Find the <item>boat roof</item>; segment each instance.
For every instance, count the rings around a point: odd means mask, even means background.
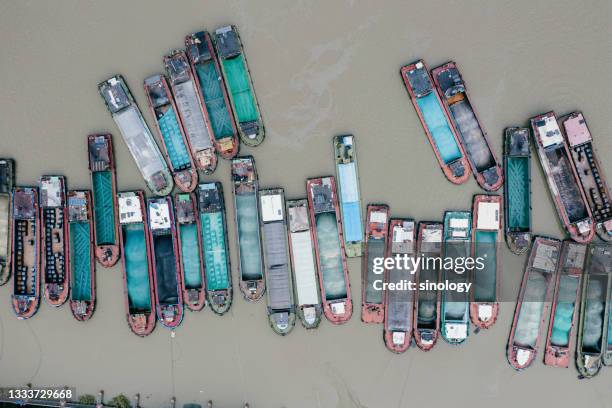
[[[414,220],[399,220],[401,221],[393,226],[391,231],[392,253],[410,253],[414,252],[414,246],[415,238],[414,234],[415,224]]]
[[[184,51],[180,50],[174,50],[164,57],[164,62],[166,71],[169,77],[171,82],[174,84],[185,82],[191,80],[191,75],[190,66],[186,55]]]
[[[572,114],[568,119],[566,119],[563,123],[568,140],[571,147],[590,142],[592,142],[592,137],[588,128],[585,120],[582,113]]]
[[[37,207],[35,199],[35,188],[19,188],[14,191],[13,196],[13,218],[18,219],[22,219],[31,220],[37,218]]]
[[[218,212],[223,210],[223,198],[221,189],[219,183],[212,182],[210,183],[205,183],[199,184],[198,189],[198,196],[199,212]]]
[[[319,183],[312,184],[311,187],[312,200],[313,204],[313,209],[315,213],[328,212],[335,212],[335,207],[334,207],[332,186],[331,177],[322,177]]]
[[[186,39],[186,52],[190,61],[195,64],[204,62],[212,60],[212,56],[211,51],[206,40],[206,31],[201,31],[189,35]]]
[[[269,190],[260,190],[260,204],[262,220],[265,223],[269,222],[282,221],[284,220],[284,203],[282,190],[274,189]]]
[[[8,194],[12,190],[14,182],[14,163],[12,159],[0,159],[0,193],[4,194]]]
[[[195,213],[190,193],[181,193],[176,195],[176,203],[175,207],[176,221],[179,223],[190,223],[195,221]]]
[[[139,194],[133,192],[118,193],[118,204],[119,220],[120,224],[139,223],[144,222],[142,203]]]
[[[245,182],[252,181],[256,180],[255,166],[255,162],[253,156],[245,156],[232,159],[231,168],[232,178],[234,182]]]
[[[150,100],[151,105],[155,108],[166,105],[170,103],[170,96],[167,89],[164,85],[165,78],[161,74],[158,74],[147,77],[144,81],[145,87],[148,96]]]
[[[511,156],[530,156],[529,135],[529,129],[525,128],[510,128],[506,130],[506,136],[505,145],[506,155]]]
[[[297,232],[306,231],[310,229],[308,216],[308,208],[306,200],[296,200],[292,201],[289,201],[287,210],[289,218],[289,224],[290,232]]]
[[[148,200],[148,205],[149,225],[151,230],[167,230],[171,229],[172,224],[171,213],[171,208],[168,200],[164,198],[156,198]]]
[[[109,169],[111,162],[111,156],[110,135],[91,135],[88,140],[88,147],[90,166],[91,171],[104,171]]]
[[[65,205],[64,176],[42,176],[40,180],[40,197],[41,207],[51,207],[49,208],[62,207]]]
[[[232,26],[219,27],[215,32],[217,48],[218,53],[220,58],[230,58],[241,54],[241,43],[236,28]]]
[[[415,63],[411,65],[415,68],[407,70],[405,74],[412,89],[412,90],[416,97],[422,97],[432,92],[433,86],[430,75],[427,70],[423,61],[421,59]]]
[[[563,144],[563,137],[559,128],[555,115],[551,113],[540,117],[533,122],[535,128],[537,129],[541,143],[544,148],[555,145]]]
[[[446,239],[467,239],[470,235],[471,213],[466,211],[451,211],[445,213],[445,229],[446,227],[445,236]]]
[[[112,114],[116,113],[132,105],[132,96],[122,76],[117,75],[110,78],[99,85],[99,90],[109,110]]]
[[[539,242],[536,248],[536,253],[531,264],[532,268],[536,269],[543,272],[551,273],[555,272],[557,264],[559,252],[559,247],[558,242],[555,241],[555,245],[544,242]]]
[[[563,261],[563,266],[566,268],[577,268],[583,270],[586,257],[587,245],[568,241],[563,242],[567,247],[565,258]]]
[[[498,230],[500,227],[501,203],[500,201],[494,202],[484,202],[480,201],[477,205],[478,216],[477,217],[476,228],[480,230]]]
[[[456,94],[465,92],[465,86],[460,74],[456,67],[450,67],[439,71],[437,78],[437,82],[445,97],[448,98]]]
[[[83,191],[74,191],[70,193],[68,198],[69,222],[83,222],[88,221],[88,205],[87,194]]]

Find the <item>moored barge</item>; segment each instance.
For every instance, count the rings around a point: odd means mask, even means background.
[[[168,328],[173,329],[180,325],[184,316],[183,297],[183,273],[181,266],[178,239],[176,230],[172,200],[169,196],[161,198],[148,198],[147,203],[149,226],[148,231],[154,263],[154,280],[156,309],[157,317],[161,324]]]
[[[94,239],[95,234],[93,222],[92,200],[91,191],[70,191],[68,195],[69,251],[68,261],[71,279],[70,298],[69,302],[71,311],[76,320],[83,321],[90,319],[94,312],[96,299],[95,270]]]
[[[197,168],[208,174],[213,173],[217,165],[217,158],[213,142],[212,131],[204,112],[204,104],[197,89],[197,85],[186,54],[183,50],[174,50],[163,58],[166,71],[175,100],[178,113],[191,151],[191,155]]]
[[[11,235],[11,192],[13,188],[15,176],[14,173],[15,168],[13,159],[0,159],[0,286],[6,284],[10,278],[10,247],[11,243],[10,239]]]
[[[383,338],[387,349],[395,353],[405,352],[411,344],[414,325],[414,290],[410,288],[399,288],[395,287],[386,289],[384,297],[384,323]],[[390,219],[385,255],[388,258],[406,255],[415,259],[416,251],[415,221],[411,219]],[[395,264],[394,267],[385,270],[384,282],[390,285],[403,285],[409,282],[414,282],[416,277],[416,270],[405,268],[398,268]]]
[[[473,200],[472,251],[473,259],[482,259],[483,269],[473,269],[472,274],[473,287],[471,291],[470,316],[472,322],[476,327],[485,329],[491,327],[497,320],[499,309],[499,282],[501,265],[499,250],[502,232],[502,198],[497,195],[476,195]]]
[[[318,327],[321,320],[322,310],[314,253],[314,249],[308,210],[308,203],[306,199],[287,200],[287,210],[289,221],[289,246],[292,270],[294,275],[294,279],[296,298],[297,314],[304,327],[309,329]]]
[[[23,187],[14,187],[12,194],[12,209],[10,266],[13,278],[12,308],[19,319],[26,319],[32,317],[38,309],[40,302],[40,281],[41,277],[40,268],[40,234],[38,192],[37,188]]]
[[[144,79],[144,88],[150,111],[155,120],[156,127],[161,139],[164,152],[176,185],[182,192],[190,192],[194,190],[197,184],[198,176],[190,154],[189,147],[182,125],[177,116],[177,110],[165,76],[157,74]]]
[[[474,175],[479,185],[487,191],[497,191],[503,183],[503,175],[501,167],[492,149],[486,133],[470,100],[465,83],[455,63],[451,61],[432,70],[433,79],[439,94],[444,102],[444,106],[448,116],[452,119],[456,129],[461,137],[460,139]]]
[[[197,209],[197,199],[194,193],[183,193],[175,195],[174,202],[176,216],[176,224],[180,262],[183,273],[183,277],[181,290],[185,306],[192,311],[198,311],[204,308],[206,303],[205,276],[201,230],[199,213]]]
[[[590,378],[598,374],[605,359],[609,334],[610,302],[610,294],[612,286],[612,251],[609,245],[601,245],[591,244],[587,250],[587,258],[585,272],[583,276],[581,292],[580,314],[577,333],[576,350],[576,366],[582,378]]]
[[[562,121],[573,162],[596,224],[597,235],[604,241],[612,241],[612,196],[594,147],[592,136],[582,113],[574,112]]]
[[[200,31],[186,36],[185,41],[186,52],[193,72],[193,76],[205,108],[204,112],[207,116],[213,136],[213,142],[216,150],[223,158],[228,159],[235,157],[239,149],[238,132],[224,78],[214,48],[212,40],[208,32]]]
[[[459,141],[459,137],[456,130],[449,117],[435,88],[427,67],[424,61],[420,60],[401,68],[401,75],[426,135],[433,149],[440,166],[447,179],[455,184],[461,184],[466,182],[470,175],[469,161]]]
[[[539,347],[540,339],[540,334],[546,318],[551,296],[551,289],[555,282],[561,247],[561,241],[551,238],[536,236],[532,244],[519,291],[512,325],[506,351],[509,363],[515,370],[522,370],[530,366],[534,360]]]
[[[525,253],[530,247],[532,236],[531,197],[531,158],[529,129],[525,128],[512,127],[505,130],[504,147],[504,171],[506,179],[504,185],[505,240],[510,251],[517,255]]]
[[[573,165],[568,147],[559,128],[555,114],[552,111],[530,119],[534,135],[534,142],[554,202],[559,218],[572,239],[580,243],[588,243],[593,239],[595,232],[595,224],[583,190]]]
[[[342,224],[336,192],[335,178],[329,176],[325,177],[308,179],[306,183],[308,198],[310,221],[312,226],[315,253],[324,314],[329,321],[334,324],[346,323],[352,315],[352,302],[350,285],[344,247],[344,240],[342,236]]]
[[[63,305],[68,298],[70,286],[70,272],[67,259],[69,253],[68,216],[66,204],[66,185],[64,176],[42,176],[39,180],[41,225],[41,272],[43,279],[43,292],[45,301],[50,305],[56,307]]]
[[[147,214],[144,198],[144,193],[140,191],[118,193],[117,199],[120,230],[120,244],[123,255],[122,260],[123,267],[124,295],[127,321],[132,332],[141,337],[149,335],[155,327],[156,317],[154,306],[154,282],[153,273],[154,269],[150,238],[147,231],[148,227]]]
[[[565,239],[562,245],[560,262],[554,288],[544,359],[545,364],[558,367],[568,367],[570,358],[570,347],[573,337],[575,323],[578,313],[580,283],[582,278],[587,248],[585,244],[578,244]]]
[[[455,267],[456,260],[461,258],[465,259],[469,257],[471,252],[471,237],[472,217],[470,212],[464,211],[446,211],[444,218],[444,259],[453,259],[453,267],[448,269],[443,266],[443,281],[461,284],[468,282],[469,273],[466,268]],[[441,315],[441,334],[444,340],[450,344],[455,345],[461,344],[466,341],[469,333],[470,312],[469,303],[469,294],[465,292],[461,293],[455,290],[447,290],[442,292]]]
[[[121,75],[116,75],[98,85],[99,91],[107,107],[120,131],[125,142],[131,154],[149,189],[156,195],[167,195],[173,190],[173,180],[165,161],[125,81]]]
[[[228,311],[232,303],[233,296],[228,239],[226,215],[222,185],[218,182],[211,182],[198,185],[198,204],[206,277],[206,294],[207,300],[213,312],[221,316]]]
[[[258,196],[259,185],[254,159],[251,155],[232,159],[232,177],[234,200],[235,219],[237,231],[240,279],[240,289],[247,301],[257,301],[263,296],[265,289],[263,254],[261,238]]]
[[[253,83],[244,53],[244,49],[236,27],[232,25],[219,28],[215,31],[215,44],[221,68],[227,87],[232,108],[234,113],[242,143],[254,147],[262,143],[265,137],[265,131],[258,102],[255,93]]]
[[[287,335],[293,328],[296,321],[293,281],[290,267],[286,220],[284,192],[282,188],[264,189],[259,191],[265,266],[265,272],[267,296],[267,308],[268,318],[273,331],[280,335]]]
[[[363,251],[363,227],[359,181],[355,144],[355,139],[353,135],[343,135],[334,137],[333,142],[334,148],[339,200],[342,219],[344,243],[345,252],[347,257],[358,257],[362,255]]]
[[[120,256],[119,235],[119,224],[117,220],[117,199],[116,174],[112,138],[111,134],[96,134],[88,136],[88,146],[89,168],[93,191],[92,198],[95,227],[95,257],[102,266],[110,267],[116,264]]]
[[[430,351],[435,345],[440,333],[441,292],[434,289],[426,289],[422,290],[417,286],[414,304],[414,335],[417,346],[424,351]],[[434,261],[442,258],[443,230],[443,224],[438,222],[420,222],[418,226],[417,245],[417,256],[423,260],[415,274],[415,285],[428,282],[440,282],[443,268]]]
[[[385,315],[384,304],[384,293],[383,289],[380,285],[376,285],[374,281],[381,281],[380,276],[375,270],[375,259],[384,259],[388,242],[389,226],[389,217],[390,211],[388,205],[382,205],[368,204],[366,212],[365,251],[365,255],[362,259],[362,285],[361,320],[365,323],[383,323]]]

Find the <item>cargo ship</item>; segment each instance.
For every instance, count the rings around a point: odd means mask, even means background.
[[[267,291],[267,310],[269,322],[274,332],[280,335],[286,335],[294,328],[296,318],[293,281],[290,267],[284,192],[282,188],[273,188],[259,190],[261,217],[261,223],[264,252],[266,287]]]
[[[353,135],[342,135],[334,137],[333,142],[334,146],[336,170],[338,183],[338,193],[342,220],[345,252],[347,257],[358,257],[362,255],[363,251],[363,241],[364,237],[360,194],[359,181],[355,144],[355,139]]]
[[[448,116],[452,119],[454,125],[457,130],[472,171],[478,184],[487,191],[496,191],[503,185],[503,176],[502,169],[492,148],[486,133],[471,101],[464,81],[457,67],[456,63],[451,61],[432,70],[433,79]]]
[[[387,349],[395,353],[404,353],[411,344],[413,329],[415,291],[410,288],[399,289],[385,290],[384,303],[384,323],[383,338]],[[389,258],[399,255],[412,257],[416,257],[416,247],[415,224],[413,219],[393,219],[389,220],[388,238],[385,252],[385,256]],[[389,284],[400,285],[406,282],[414,282],[416,277],[416,271],[404,268],[398,268],[394,267],[385,270],[384,281]]]
[[[588,247],[586,266],[582,281],[580,311],[577,333],[576,350],[576,366],[581,378],[592,378],[600,372],[606,353],[609,348],[610,293],[612,285],[612,254],[610,246],[593,244]]]
[[[197,89],[197,85],[186,54],[181,50],[174,50],[164,57],[163,61],[175,101],[179,117],[184,130],[195,166],[206,174],[213,173],[217,165],[217,158],[213,142],[212,130],[204,112],[204,104]]]
[[[156,311],[157,317],[161,324],[170,329],[174,329],[180,325],[184,316],[183,299],[183,273],[181,266],[178,240],[175,223],[172,200],[169,196],[161,198],[148,198],[147,203],[149,226],[148,231],[154,263],[154,279]]]
[[[125,81],[122,76],[116,75],[98,85],[99,91],[120,132],[148,187],[154,194],[163,196],[169,194],[173,188],[173,181],[167,165]]]
[[[70,298],[69,302],[71,311],[76,320],[81,321],[89,320],[94,313],[96,298],[94,240],[95,233],[93,222],[92,200],[91,191],[70,191],[68,195],[69,251],[68,261],[71,279]]]
[[[224,77],[234,115],[238,124],[238,132],[240,139],[245,145],[253,147],[259,146],[265,137],[265,131],[253,83],[240,37],[235,25],[218,28],[215,32],[215,45],[217,49],[217,55],[221,63],[221,71]]]
[[[162,147],[176,186],[183,192],[190,192],[194,190],[197,184],[198,178],[197,172],[190,154],[189,145],[185,135],[183,127],[177,116],[177,110],[165,76],[159,74],[148,77],[144,80],[144,88],[150,111],[155,120],[156,127],[162,142]]]
[[[612,197],[603,170],[598,159],[596,151],[593,145],[593,139],[582,113],[574,112],[562,121],[571,156],[593,217],[596,223],[596,232],[603,241],[612,241]]]
[[[211,182],[198,185],[198,206],[201,231],[201,239],[205,266],[206,284],[206,298],[214,314],[222,315],[228,311],[232,303],[233,296],[227,226],[226,215],[222,186],[220,182]]]
[[[120,257],[119,234],[118,223],[116,219],[117,209],[117,199],[116,174],[112,138],[111,134],[95,134],[88,136],[88,146],[89,168],[93,192],[92,196],[95,237],[95,257],[103,267],[111,267],[115,265]]]
[[[515,370],[522,370],[529,367],[535,359],[540,344],[540,334],[546,318],[551,296],[551,289],[554,285],[561,249],[561,241],[551,238],[535,236],[527,261],[518,296],[512,325],[506,351],[509,363]]]
[[[439,164],[444,174],[449,181],[455,184],[464,184],[470,176],[469,162],[456,130],[449,117],[435,88],[427,67],[422,59],[401,68],[401,75],[426,135],[433,149]]]
[[[204,111],[213,134],[213,142],[216,150],[223,159],[231,159],[237,155],[239,149],[238,130],[234,118],[229,97],[226,86],[210,35],[205,31],[201,31],[186,36],[185,41],[186,52],[190,63],[197,89],[204,104]]]
[[[40,281],[41,277],[40,268],[40,234],[38,196],[38,188],[22,187],[15,187],[12,192],[12,209],[10,266],[13,278],[12,308],[19,319],[27,319],[33,316],[38,309],[40,302]]]
[[[311,226],[310,225],[307,199],[287,200],[287,212],[289,220],[289,245],[291,265],[294,276],[294,281],[296,298],[297,314],[303,326],[308,329],[316,328],[320,323],[322,315],[322,308],[315,260]]]
[[[499,284],[501,262],[499,250],[502,233],[502,198],[497,195],[475,195],[473,200],[472,249],[472,259],[481,259],[484,267],[480,269],[473,269],[471,274],[473,286],[471,291],[470,316],[472,322],[477,328],[484,329],[490,328],[497,320],[499,309]]]
[[[384,259],[388,240],[390,208],[386,205],[368,204],[366,212],[365,251],[365,255],[362,259],[362,274],[361,278],[362,284],[362,289],[361,320],[365,323],[383,323],[385,315],[384,304],[384,293],[381,287],[376,288],[375,281],[381,281],[382,275],[376,273],[374,267],[376,258]]]
[[[568,147],[559,128],[555,114],[552,111],[530,119],[534,135],[534,142],[558,214],[559,218],[572,239],[579,243],[588,243],[593,239],[595,232],[595,224],[584,193],[575,170]]]
[[[587,248],[585,244],[578,244],[565,239],[562,244],[559,266],[554,288],[544,359],[545,365],[568,368],[570,358],[570,344],[573,339],[574,327],[578,313],[580,283],[582,278]]]
[[[263,254],[260,231],[260,222],[258,200],[258,178],[255,166],[255,162],[253,156],[245,156],[232,159],[232,176],[234,200],[235,219],[237,231],[240,280],[239,287],[247,301],[257,301],[263,296],[265,289]]]
[[[434,347],[439,336],[440,330],[441,292],[434,289],[426,289],[422,290],[417,286],[414,303],[414,336],[417,346],[424,351],[429,351]],[[415,276],[416,285],[428,282],[440,282],[442,274],[441,265],[436,265],[435,259],[442,258],[443,224],[438,222],[420,222],[418,226],[417,243],[417,255],[423,261],[417,270]]]
[[[206,301],[205,274],[203,256],[202,237],[201,233],[199,213],[197,209],[197,199],[194,193],[181,193],[174,196],[174,203],[176,214],[176,225],[181,268],[183,272],[183,278],[181,290],[185,306],[192,311],[198,311],[204,309]]]
[[[466,341],[469,334],[470,311],[469,304],[469,294],[465,292],[461,293],[455,290],[447,290],[442,292],[441,315],[441,335],[446,342],[453,345],[461,344]],[[471,231],[472,217],[470,212],[464,211],[446,211],[444,219],[444,249],[443,253],[445,259],[453,259],[453,267],[456,259],[469,257],[471,252]],[[468,282],[469,271],[458,267],[447,269],[443,269],[443,281],[460,284]]]
[[[352,302],[348,270],[344,248],[344,242],[342,231],[342,224],[336,191],[335,181],[332,176],[308,179],[306,185],[308,200],[310,220],[312,227],[312,233],[324,315],[332,324],[342,324],[347,322],[352,314]]]
[[[0,159],[0,286],[6,284],[10,278],[10,249],[11,243],[10,239],[11,223],[11,192],[14,186],[15,174],[14,175],[15,167],[13,159]]]
[[[57,307],[62,305],[67,301],[70,287],[70,271],[68,267],[67,257],[69,252],[68,215],[66,204],[66,185],[64,176],[42,176],[39,181],[40,201],[41,245],[41,272],[43,279],[43,292],[45,301],[51,306]]]
[[[525,253],[530,247],[532,236],[531,195],[531,165],[530,138],[529,129],[525,128],[512,127],[505,130],[504,145],[504,169],[506,180],[504,186],[505,236],[506,242],[511,252],[518,255]]]
[[[141,337],[149,335],[155,327],[156,317],[154,306],[154,282],[153,273],[154,269],[151,245],[148,233],[148,224],[143,191],[119,192],[117,196],[120,231],[120,244],[123,255],[122,260],[123,267],[124,295],[127,322],[132,332]]]

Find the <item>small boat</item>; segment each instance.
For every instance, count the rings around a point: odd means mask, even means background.
[[[544,324],[551,296],[551,289],[554,285],[561,249],[561,241],[551,238],[536,236],[533,242],[525,268],[518,296],[512,325],[506,352],[509,363],[515,370],[522,370],[529,367],[535,359],[540,344],[540,333]]]
[[[247,301],[257,301],[263,296],[265,289],[263,253],[261,238],[258,198],[258,178],[255,166],[255,162],[253,156],[245,156],[232,159],[232,174],[235,217],[237,232],[239,260],[240,284],[240,289]]]
[[[581,378],[591,378],[598,374],[607,355],[609,361],[610,299],[610,293],[612,285],[612,251],[609,245],[599,245],[593,244],[588,247],[586,266],[582,281],[580,310],[576,346],[576,366]]]
[[[289,219],[289,244],[291,263],[294,276],[297,310],[298,317],[306,329],[317,328],[321,320],[322,312],[321,300],[314,254],[314,248],[309,219],[307,199],[287,200],[287,211]]]
[[[576,318],[578,313],[580,282],[582,278],[587,248],[585,244],[578,244],[565,239],[562,245],[560,262],[554,288],[544,359],[545,365],[568,368],[570,358],[570,344],[572,340]]]
[[[506,177],[504,188],[505,232],[506,243],[512,253],[519,255],[525,253],[530,247],[532,237],[531,206],[531,165],[530,140],[529,129],[525,128],[512,127],[505,130],[504,153],[504,170]]]
[[[174,329],[180,325],[184,316],[183,301],[183,273],[181,266],[178,239],[175,224],[172,200],[169,196],[161,198],[149,198],[147,202],[149,225],[148,231],[154,263],[154,277],[156,308],[157,317],[161,324],[170,329]]]
[[[499,289],[500,268],[501,264],[499,251],[502,233],[502,198],[497,195],[475,195],[473,200],[472,249],[472,259],[482,259],[483,269],[472,269],[472,279],[473,287],[471,291],[470,316],[472,322],[477,328],[486,329],[491,327],[497,320],[499,309],[498,300],[500,296]]]
[[[73,315],[78,321],[85,321],[91,318],[95,308],[96,296],[95,273],[94,238],[95,233],[93,223],[92,198],[90,191],[69,191],[68,196],[69,240],[69,255],[68,260],[71,279],[70,308]]]
[[[598,159],[591,134],[582,113],[574,112],[562,121],[573,162],[596,224],[596,230],[599,237],[605,241],[612,241],[612,196],[601,165]]]
[[[205,268],[206,282],[206,294],[207,300],[213,312],[221,316],[228,311],[232,303],[233,296],[228,239],[226,216],[222,185],[218,182],[211,182],[198,185],[198,203]]]
[[[236,156],[239,149],[238,130],[234,118],[229,97],[226,86],[210,35],[207,31],[200,31],[186,36],[185,41],[186,52],[190,62],[196,84],[205,108],[204,112],[211,126],[213,137],[213,141],[216,151],[225,159],[230,159]]]
[[[457,345],[466,341],[469,333],[470,312],[468,293],[451,290],[447,290],[442,292],[441,311],[441,337],[450,344]],[[456,259],[469,257],[471,252],[471,223],[472,218],[471,213],[466,211],[446,211],[444,219],[444,259],[453,259],[453,266]],[[443,269],[443,281],[459,284],[465,283],[469,280],[467,269],[456,267],[451,269]]]
[[[346,257],[360,257],[363,252],[363,226],[358,173],[355,146],[355,138],[351,135],[335,136],[333,140],[334,145],[336,168],[338,183],[338,191],[342,220],[344,245]]]
[[[270,324],[274,332],[280,335],[287,335],[293,328],[296,321],[293,281],[290,267],[284,192],[282,188],[274,188],[272,189],[263,189],[259,191],[264,252],[266,285],[267,291],[267,311]]]
[[[14,187],[12,194],[12,209],[10,266],[13,277],[12,308],[19,319],[27,319],[33,316],[38,309],[40,301],[40,239],[40,234],[38,198],[38,189],[28,187]]]
[[[455,184],[461,184],[466,182],[470,175],[469,163],[456,130],[449,117],[435,88],[427,67],[422,59],[401,68],[401,76],[410,95],[412,102],[442,170],[448,180]]]
[[[572,162],[571,155],[559,127],[553,111],[531,118],[531,125],[533,130],[536,149],[559,217],[562,223],[572,239],[579,243],[588,243],[593,239],[595,232],[595,224],[583,190]]]
[[[95,257],[103,267],[110,267],[115,265],[120,257],[119,234],[119,227],[116,220],[117,206],[117,198],[116,175],[112,139],[110,134],[88,135],[89,167],[93,192],[92,197],[95,226]]]
[[[265,137],[265,131],[251,76],[247,63],[242,43],[236,27],[232,25],[219,28],[215,31],[215,43],[218,57],[221,63],[221,70],[225,79],[232,107],[238,126],[238,130],[242,143],[254,147],[262,143]]]
[[[42,176],[39,180],[41,225],[41,273],[43,278],[44,298],[49,305],[56,307],[63,305],[68,298],[70,286],[70,271],[68,267],[67,257],[69,253],[68,218],[66,203],[66,184],[63,176]]]
[[[167,195],[173,190],[173,181],[167,165],[125,81],[122,76],[116,75],[98,85],[99,91],[107,107],[119,129],[130,152],[149,189],[156,195]]]
[[[204,111],[204,103],[200,98],[195,78],[184,50],[174,50],[163,58],[165,68],[175,100],[177,109],[187,140],[195,166],[206,174],[213,173],[217,165],[217,158],[213,141],[212,131]]]
[[[452,119],[456,129],[461,137],[460,139],[470,164],[472,172],[480,186],[487,191],[496,191],[502,186],[503,180],[502,169],[494,153],[485,131],[472,104],[464,81],[457,67],[456,63],[451,61],[432,70],[433,79],[439,94],[444,102],[444,106],[448,116]]]
[[[342,224],[336,191],[335,181],[332,176],[308,179],[306,184],[308,200],[310,220],[312,231],[324,315],[332,324],[342,324],[347,322],[352,314],[352,302],[349,277],[342,236]]]
[[[175,195],[174,203],[176,214],[176,225],[181,266],[183,274],[182,296],[186,307],[193,311],[197,311],[202,310],[205,306],[206,300],[205,279],[202,240],[199,214],[197,208],[197,199],[194,193],[183,193]]]
[[[415,291],[409,287],[400,288],[396,287],[392,289],[388,288],[385,292],[384,301],[384,323],[383,338],[387,349],[395,353],[404,353],[411,344],[413,328]],[[415,222],[411,219],[390,219],[389,224],[389,237],[387,241],[385,254],[387,258],[406,255],[414,258],[416,254]],[[385,270],[385,283],[397,286],[414,282],[416,277],[416,270],[395,267]]]
[[[442,259],[443,224],[436,222],[420,222],[418,226],[417,245],[417,256],[424,261],[416,270],[415,281],[417,288],[415,292],[414,311],[414,335],[417,346],[424,351],[428,351],[435,347],[440,331],[441,292],[434,289],[426,289],[420,290],[419,285],[425,282],[441,282],[441,265],[436,265],[435,259]]]
[[[384,259],[388,240],[389,228],[389,217],[390,211],[388,205],[382,205],[368,204],[366,214],[365,249],[365,257],[362,258],[362,297],[361,320],[365,323],[383,323],[385,315],[384,304],[384,293],[381,287],[377,287],[376,281],[380,282],[381,275],[375,271],[375,259]]]
[[[15,167],[13,159],[0,159],[0,286],[6,284],[10,278],[10,250],[11,210],[10,200],[15,178]]]
[[[150,111],[155,120],[156,127],[162,142],[162,147],[176,186],[183,192],[190,192],[194,190],[197,184],[198,178],[197,172],[190,154],[189,146],[181,123],[178,119],[176,106],[169,88],[166,77],[158,74],[149,77],[144,80],[144,88]]]
[[[149,335],[155,327],[156,317],[154,306],[154,280],[153,273],[154,269],[151,243],[147,232],[148,224],[143,191],[119,192],[117,196],[120,231],[120,240],[121,250],[124,255],[122,258],[125,302],[127,322],[132,332],[141,337]]]

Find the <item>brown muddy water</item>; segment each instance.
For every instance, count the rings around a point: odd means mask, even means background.
[[[409,216],[419,220],[440,220],[445,209],[469,209],[472,195],[480,191],[473,180],[459,187],[447,182],[440,171],[398,73],[400,66],[422,57],[432,68],[453,58],[459,64],[474,103],[500,157],[504,127],[525,124],[529,117],[553,109],[559,114],[579,109],[584,111],[608,175],[612,178],[610,120],[611,25],[612,3],[604,1],[413,2],[305,1],[47,1],[5,0],[0,3],[0,103],[0,156],[14,157],[18,164],[17,182],[22,185],[33,185],[41,174],[66,174],[70,188],[88,188],[86,134],[106,130],[116,135],[115,149],[120,190],[146,188],[96,89],[96,83],[116,73],[124,74],[142,110],[147,106],[141,83],[146,76],[162,71],[161,55],[183,43],[184,34],[232,23],[240,28],[267,130],[264,145],[241,151],[255,156],[262,186],[283,186],[289,198],[305,197],[305,178],[335,173],[330,140],[334,134],[353,132],[357,138],[363,203],[388,202],[394,216]],[[549,369],[538,360],[525,372],[517,373],[506,363],[505,350],[514,304],[503,303],[500,317],[493,329],[470,336],[466,345],[456,348],[440,342],[429,354],[413,349],[395,356],[383,347],[381,325],[362,325],[357,312],[345,326],[335,327],[325,321],[314,332],[298,327],[286,338],[275,335],[268,326],[264,302],[249,304],[238,295],[229,314],[220,318],[207,310],[187,314],[175,337],[160,325],[144,340],[132,334],[126,324],[120,267],[97,270],[98,306],[91,322],[75,322],[67,306],[55,310],[43,303],[37,315],[27,322],[18,321],[9,308],[10,285],[0,288],[0,385],[73,385],[80,394],[104,389],[107,396],[141,393],[143,406],[163,406],[175,395],[179,404],[214,400],[219,407],[237,407],[246,400],[254,407],[328,407],[489,406],[506,407],[542,405],[612,407],[612,372],[606,368],[596,379],[579,381],[575,369]],[[538,164],[533,162],[533,228],[539,233],[563,237]],[[517,290],[524,260],[503,249],[503,277]],[[349,261],[355,304],[360,302],[360,260]],[[210,180],[222,180],[230,204],[229,164],[223,160]],[[234,227],[230,229],[233,280],[237,281]]]

